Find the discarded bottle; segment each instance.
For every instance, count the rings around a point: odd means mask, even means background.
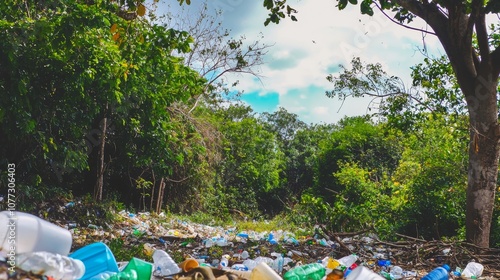
[[[394,266],[390,268],[390,275],[395,279],[399,279],[403,277],[403,269],[399,266]]]
[[[482,275],[484,267],[480,264],[475,262],[469,262],[462,272],[461,275],[461,276],[471,278],[475,277],[478,278]]]
[[[229,261],[228,255],[223,255],[219,263],[219,269],[224,269],[228,267]]]
[[[231,269],[239,271],[248,271],[249,269],[249,268],[242,264],[234,264],[231,268]]]
[[[340,263],[340,265],[347,267],[345,268],[349,268],[357,261],[358,257],[354,254],[353,254],[346,256],[339,259],[338,258],[338,262]]]
[[[282,278],[268,265],[264,262],[260,262],[252,271],[250,276],[250,280],[282,280]]]
[[[326,270],[321,263],[313,263],[309,264],[296,267],[292,269],[285,273],[283,279],[286,280],[320,280],[325,276],[326,272]]]
[[[425,276],[420,280],[448,280],[449,278],[450,267],[446,264],[445,264],[441,267],[436,268],[430,272]]]
[[[154,272],[155,276],[168,276],[179,273],[181,270],[172,258],[165,251],[161,250],[155,250],[153,254],[154,268]]]
[[[344,272],[342,270],[338,269],[334,269],[327,275],[326,280],[340,280],[344,279]]]
[[[280,274],[282,273],[283,269],[284,261],[283,256],[279,253],[274,252],[270,254],[276,257],[276,258],[273,263],[272,268]]]
[[[38,275],[43,275],[50,276],[56,279],[79,279],[85,274],[85,267],[82,261],[65,256],[46,252],[32,252],[30,253],[20,254],[17,258],[17,266],[22,269]]]
[[[361,265],[352,270],[352,272],[344,279],[347,280],[382,280],[387,279],[376,273],[370,269]]]
[[[98,273],[100,274],[91,277],[90,280],[104,280],[108,279],[114,275],[118,274],[116,273],[118,272],[114,272],[106,271],[107,272]]]
[[[248,259],[244,261],[243,264],[244,265],[250,270],[252,270],[257,266],[257,262],[256,261],[251,259]]]
[[[8,237],[13,234],[18,241],[16,244],[16,253],[18,254],[43,251],[66,256],[69,254],[72,243],[72,237],[70,231],[51,223],[36,216],[27,213],[15,211],[2,211],[0,214],[0,250],[10,248],[10,243],[13,239]]]
[[[242,252],[241,255],[241,259],[245,260],[249,258],[249,254],[246,250]]]

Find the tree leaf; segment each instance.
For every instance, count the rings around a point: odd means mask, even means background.
[[[349,0],[349,4],[350,3],[354,5],[356,5],[358,3],[357,0]]]
[[[110,29],[110,31],[113,35],[116,31],[118,26],[116,23],[112,25]]]
[[[140,16],[144,16],[146,12],[146,8],[142,3],[140,4],[139,5],[137,9],[137,14]],[[190,1],[186,0],[186,3],[190,4],[188,2]]]
[[[337,5],[339,9],[339,10],[343,10],[347,5],[348,1],[346,0],[339,0],[338,3],[338,5]]]

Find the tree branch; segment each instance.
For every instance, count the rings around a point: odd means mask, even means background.
[[[494,73],[497,77],[500,73],[500,45],[498,46],[497,46],[495,50],[491,53],[490,58]]]
[[[490,52],[488,40],[488,35],[485,20],[485,16],[484,12],[480,11],[477,11],[477,17],[475,21],[475,27],[477,35],[478,42],[480,55],[481,56],[481,60],[488,60],[489,58]],[[472,9],[478,9],[482,9],[479,7],[475,7]],[[471,19],[472,17],[472,12],[471,14]],[[479,2],[481,1],[476,1]]]
[[[413,27],[405,25],[395,20],[386,13],[384,11],[379,5],[378,3],[374,2],[373,2],[376,6],[382,13],[384,16],[394,23],[401,26],[406,28],[412,30],[418,31],[436,36],[437,35],[433,32],[428,31],[423,29]]]

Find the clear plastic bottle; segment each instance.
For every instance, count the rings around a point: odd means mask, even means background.
[[[482,275],[484,267],[480,264],[475,262],[469,262],[462,272],[461,275],[461,276],[470,278],[474,277],[478,278]]]
[[[155,276],[167,276],[175,274],[180,272],[181,270],[175,262],[169,255],[169,254],[162,250],[155,250],[153,254],[154,268],[154,272]]]
[[[249,258],[249,255],[248,250],[247,252],[246,250],[242,252],[240,256],[242,260],[245,260]]]
[[[34,252],[17,255],[17,266],[26,271],[30,271],[36,274],[41,274],[50,276],[56,279],[63,279],[67,280],[76,279],[80,279],[85,273],[85,267],[82,261],[65,256],[48,252],[42,252]]]
[[[346,267],[347,268],[351,267],[358,259],[357,255],[353,254],[346,256],[339,259],[338,260],[339,264]]]
[[[451,270],[449,266],[445,264],[441,267],[436,268],[420,279],[423,280],[448,280],[449,278],[449,274],[450,270]]]
[[[257,262],[256,261],[251,259],[248,259],[244,261],[243,264],[244,265],[250,270],[252,270],[257,266]]]
[[[280,274],[282,273],[283,269],[284,261],[283,256],[279,253],[274,252],[270,254],[272,255],[271,256],[277,257],[275,258],[273,263],[272,268]]]

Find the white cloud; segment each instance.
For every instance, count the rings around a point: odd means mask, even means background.
[[[359,14],[359,6],[351,6],[340,12],[336,6],[337,1],[323,0],[291,2],[290,5],[298,10],[298,22],[293,22],[289,19],[284,19],[277,25],[271,23],[265,28],[263,24],[268,12],[262,7],[262,0],[253,1],[233,0],[213,0],[219,6],[228,8],[223,14],[223,24],[234,32],[233,36],[244,35],[250,41],[260,33],[264,34],[264,41],[269,44],[274,44],[265,59],[267,63],[260,68],[262,76],[260,81],[251,76],[236,75],[230,79],[239,79],[238,89],[248,92],[257,92],[261,95],[272,93],[279,93],[279,105],[296,114],[308,122],[336,122],[345,115],[357,115],[366,113],[369,100],[346,100],[339,113],[337,113],[342,103],[335,99],[326,98],[324,92],[332,86],[326,79],[331,70],[338,70],[337,64],[349,65],[352,56],[359,56],[366,63],[381,63],[386,71],[409,81],[410,67],[422,61],[423,57],[416,49],[423,48],[423,41],[429,51],[435,53],[441,49],[438,41],[430,35],[423,37],[422,33],[406,29],[391,22],[378,11],[371,17]],[[427,28],[423,22],[416,20],[413,26],[419,28]]]

